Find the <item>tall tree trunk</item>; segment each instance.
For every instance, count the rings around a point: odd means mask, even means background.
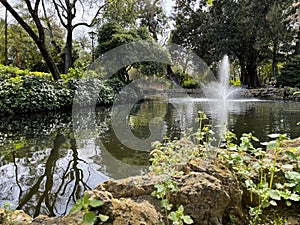
[[[261,86],[258,78],[257,70],[257,66],[255,62],[253,61],[251,61],[251,63],[250,61],[246,67],[247,73],[247,84],[249,88],[256,88]]]
[[[5,13],[5,37],[4,46],[5,44],[4,49],[4,64],[7,65],[8,65],[8,23],[7,18],[8,14],[7,16],[8,12],[6,8]]]
[[[68,27],[67,32],[67,37],[65,51],[65,74],[67,74],[69,69],[72,65],[73,64],[72,51],[72,39],[73,29],[72,27]]]
[[[26,1],[26,2],[28,9],[34,20],[39,33],[39,37],[35,32],[23,19],[13,8],[6,0],[0,0],[0,1],[3,5],[11,14],[18,22],[29,35],[37,45],[49,69],[52,75],[54,80],[58,80],[61,79],[59,70],[58,69],[51,55],[46,46],[45,41],[44,29],[38,16],[37,6],[36,4],[34,9],[33,10],[30,4],[30,1]]]
[[[278,47],[277,43],[274,43],[272,57],[272,70],[271,74],[270,79],[274,77],[276,80],[277,78],[277,45]]]
[[[44,42],[37,41],[39,42],[36,42],[41,53],[52,75],[54,80],[58,80],[61,79],[59,70],[54,61]]]
[[[295,53],[296,55],[300,55],[300,28],[299,28],[297,40],[295,48]]]

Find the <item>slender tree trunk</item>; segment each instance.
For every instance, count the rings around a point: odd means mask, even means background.
[[[272,70],[270,79],[274,77],[276,80],[277,78],[277,45],[278,47],[277,43],[274,43],[272,57]]]
[[[299,28],[297,40],[295,48],[295,53],[296,55],[300,55],[300,28]]]
[[[67,36],[65,52],[65,74],[67,74],[69,69],[72,65],[73,64],[72,53],[72,40],[73,28],[69,27],[67,30]]]
[[[8,12],[6,8],[5,13],[5,39],[4,43],[5,41],[4,46],[5,44],[4,49],[4,64],[7,65],[8,65],[8,23],[7,18],[8,14],[7,16]]]
[[[44,42],[36,41],[38,42],[36,42],[41,53],[52,75],[54,80],[58,80],[61,79],[59,70],[55,63],[46,46]]]
[[[0,0],[0,1],[3,5],[11,14],[18,22],[29,35],[37,45],[52,75],[54,80],[58,80],[61,79],[59,70],[58,69],[52,57],[45,44],[45,40],[44,29],[38,16],[37,11],[36,11],[31,8],[31,12],[29,8],[28,9],[32,16],[34,20],[39,33],[39,37],[35,32],[23,19],[13,8],[6,0]],[[31,6],[27,4],[31,3],[26,1],[27,7]]]

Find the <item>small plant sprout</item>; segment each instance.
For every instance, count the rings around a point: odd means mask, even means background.
[[[184,208],[181,204],[176,211],[172,211],[173,206],[174,205],[170,203],[171,192],[177,191],[178,189],[176,183],[175,183],[169,178],[162,183],[158,184],[157,183],[154,187],[157,189],[150,194],[158,199],[161,199],[160,203],[161,207],[165,214],[167,220],[167,224],[170,225],[170,223],[169,218],[173,223],[171,224],[176,225],[190,224],[194,223],[190,216],[186,215],[184,215]]]
[[[109,218],[108,216],[101,214],[96,215],[96,213],[92,211],[89,210],[92,208],[96,208],[101,206],[105,203],[103,201],[95,199],[91,200],[89,198],[87,194],[85,194],[82,198],[78,200],[70,211],[69,213],[70,215],[75,213],[81,211],[84,213],[83,218],[83,223],[89,225],[93,225],[97,219],[98,218],[103,222],[107,221]]]

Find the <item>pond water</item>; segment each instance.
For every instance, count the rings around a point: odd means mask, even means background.
[[[0,207],[7,202],[13,204],[12,208],[21,209],[32,216],[43,214],[51,216],[61,216],[66,214],[77,199],[81,197],[84,191],[95,188],[98,184],[109,178],[117,179],[146,173],[149,165],[149,152],[130,149],[119,140],[111,125],[111,108],[98,108],[96,112],[96,120],[98,132],[96,137],[92,138],[81,135],[80,138],[75,138],[72,122],[72,114],[65,112],[15,116],[0,118]],[[128,126],[134,135],[142,140],[147,138],[150,134],[149,123],[155,124],[154,118],[159,118],[160,131],[157,137],[167,136],[171,138],[180,137],[182,131],[186,131],[190,128],[198,129],[195,119],[198,115],[198,111],[204,111],[215,125],[219,124],[225,119],[228,123],[228,128],[239,136],[243,133],[251,132],[262,141],[268,140],[267,134],[274,133],[286,133],[291,139],[300,136],[300,126],[295,125],[300,121],[300,103],[250,100],[244,101],[233,101],[228,108],[221,107],[212,109],[211,104],[200,98],[176,98],[172,99],[158,99],[146,100],[137,104],[132,108],[131,113],[127,118]],[[227,112],[224,117],[223,111]]]

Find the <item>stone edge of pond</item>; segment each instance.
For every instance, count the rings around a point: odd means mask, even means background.
[[[171,196],[171,202],[175,205],[184,205],[185,213],[192,216],[195,225],[200,224],[204,221],[212,225],[228,224],[223,222],[227,220],[230,216],[234,216],[237,225],[247,224],[249,221],[247,214],[247,210],[243,203],[243,194],[236,177],[232,171],[225,166],[219,160],[212,158],[201,158],[189,161],[184,167],[185,175],[171,178],[177,185],[180,190]],[[148,174],[148,175],[132,177],[119,180],[109,180],[98,185],[94,190],[86,192],[91,199],[100,199],[104,201],[104,208],[101,208],[101,213],[108,215],[112,220],[108,223],[103,224],[121,225],[125,221],[134,224],[138,221],[145,225],[154,225],[163,218],[160,208],[158,200],[150,195],[155,190],[154,185],[163,182],[167,176],[159,176]],[[25,225],[26,224],[37,225],[70,224],[82,224],[83,220],[83,215],[81,211],[74,214],[63,217],[51,217],[40,215],[36,218],[32,218],[21,210],[5,212],[6,211],[0,208],[0,224],[6,225],[11,224]],[[300,137],[292,140],[286,141],[282,144],[283,149],[300,146]]]

